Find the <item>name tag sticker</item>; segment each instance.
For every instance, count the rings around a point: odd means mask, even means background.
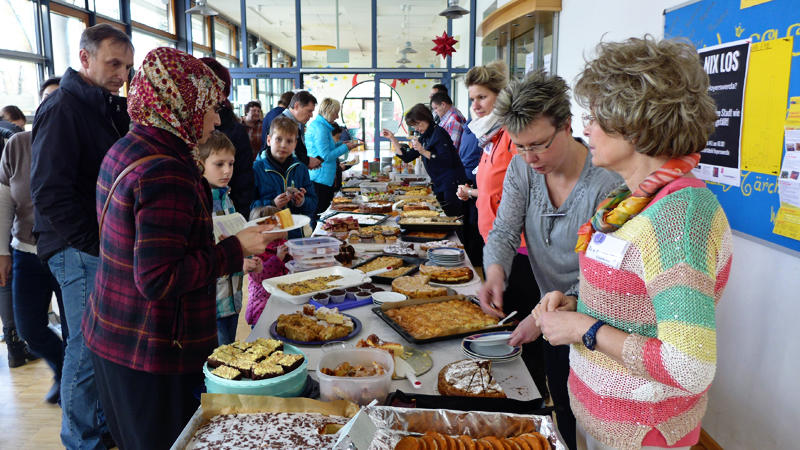
[[[599,232],[595,232],[586,251],[586,256],[619,270],[619,268],[630,243],[626,241],[604,233]]]

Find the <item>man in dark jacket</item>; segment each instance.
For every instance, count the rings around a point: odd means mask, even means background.
[[[246,127],[237,121],[230,102],[226,100],[219,110],[220,125],[215,128],[227,136],[233,144],[235,149],[233,174],[229,183],[230,189],[230,196],[234,204],[235,209],[246,218],[249,217],[250,205],[255,195],[255,182],[253,172],[253,156]],[[225,84],[223,93],[226,97],[230,96],[231,81],[230,72],[215,59],[210,57],[200,58]]]
[[[280,97],[276,107],[272,108],[265,116],[262,122],[261,140],[262,144],[261,150],[264,150],[268,145],[267,138],[272,120],[281,115],[283,112],[289,105],[294,95],[293,91],[288,91],[283,93]]]
[[[80,70],[67,69],[57,90],[41,104],[34,119],[32,137],[31,189],[35,218],[34,232],[38,234],[37,249],[39,257],[46,261],[62,289],[64,312],[70,332],[66,348],[61,387],[62,413],[62,442],[67,449],[104,449],[102,434],[107,432],[98,398],[90,354],[83,341],[81,322],[87,298],[91,293],[98,261],[99,241],[97,216],[95,209],[96,183],[101,163],[107,150],[128,131],[129,123],[125,98],[117,96],[133,65],[133,45],[126,34],[107,24],[101,24],[85,29],[80,40]]]
[[[306,91],[300,91],[294,95],[288,108],[282,114],[291,119],[297,124],[299,129],[297,142],[294,154],[310,171],[319,168],[323,161],[322,157],[309,157],[305,143],[305,126],[312,116],[317,104],[317,100],[313,95]]]

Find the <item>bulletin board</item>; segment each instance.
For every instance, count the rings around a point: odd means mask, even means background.
[[[781,93],[788,98],[800,96],[800,10],[797,0],[702,0],[665,11],[665,38],[687,38],[699,48],[745,39],[751,39],[753,49],[765,40],[792,46],[789,67],[788,95]],[[754,133],[750,133],[750,145],[746,147],[748,120],[764,121],[763,114],[748,114],[747,93],[743,118],[741,181],[740,187],[711,183],[706,183],[717,196],[726,213],[732,228],[741,232],[796,251],[800,251],[800,241],[773,233],[776,216],[781,206],[778,193],[778,175],[764,165],[753,164],[765,160],[761,157],[755,158],[753,152],[771,155],[773,160],[780,162],[777,155],[784,156],[783,138],[769,145],[753,144]],[[778,132],[783,136],[784,117],[788,104],[783,106],[779,121],[771,120],[764,126],[759,122],[755,128],[751,122],[749,130],[769,130],[774,138]],[[757,78],[754,84],[749,76],[746,90],[756,92],[772,89],[772,84],[764,81],[765,77]],[[751,75],[754,69],[769,77],[770,71],[768,67],[753,67],[754,60],[751,53],[751,65],[748,70]],[[751,151],[748,165],[744,153]],[[794,38],[788,44],[785,38]]]

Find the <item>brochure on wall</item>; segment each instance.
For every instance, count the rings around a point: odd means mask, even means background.
[[[750,40],[741,40],[704,48],[698,50],[702,62],[710,81],[709,93],[716,103],[718,119],[715,124],[715,130],[711,135],[702,151],[700,164],[693,171],[698,178],[735,186],[740,186],[740,169],[742,114],[745,91],[745,82],[747,77]]]
[[[800,207],[800,130],[787,130],[786,134],[787,138],[786,151],[779,178],[779,195],[781,203],[787,203],[795,206]],[[788,141],[790,134],[794,135],[794,141]],[[796,151],[794,147],[797,147]]]

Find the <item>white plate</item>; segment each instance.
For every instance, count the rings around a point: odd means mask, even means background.
[[[387,291],[379,291],[372,294],[373,299],[373,303],[379,305],[385,303],[391,303],[403,301],[407,300],[407,296],[399,293]]]
[[[464,341],[470,342],[473,348],[491,346],[502,344],[506,344],[510,338],[512,332],[508,331],[502,331],[504,332],[486,333],[482,333],[469,336],[464,338]]]
[[[267,292],[278,298],[294,304],[302,304],[307,302],[312,295],[322,292],[328,292],[335,289],[343,289],[349,287],[355,286],[371,281],[370,277],[366,276],[363,272],[340,266],[335,266],[331,267],[318,269],[266,279],[262,281],[262,285]],[[329,276],[332,275],[338,275],[343,277],[331,283],[327,289],[310,292],[300,295],[292,295],[278,288],[278,284],[287,283],[292,283],[323,276]]]
[[[277,228],[267,231],[263,232],[263,234],[275,233],[286,232],[301,228],[309,224],[311,219],[307,216],[304,215],[292,214],[294,225],[290,227],[284,228]]]
[[[474,358],[483,358],[495,361],[510,361],[520,357],[522,351],[521,346],[513,347],[509,345],[501,345],[485,347],[478,349],[473,348],[470,343],[462,341],[462,350],[465,354]]]

